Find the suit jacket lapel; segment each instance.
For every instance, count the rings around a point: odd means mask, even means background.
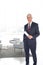
[[[26,29],[28,32],[28,25],[27,23]],[[33,23],[32,21],[31,28],[32,30],[33,24]]]
[[[33,23],[32,21],[31,28],[33,27]]]

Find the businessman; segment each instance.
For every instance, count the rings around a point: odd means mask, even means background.
[[[32,54],[33,60],[33,65],[37,65],[37,61],[36,50],[36,39],[39,35],[40,34],[38,24],[32,21],[32,16],[33,15],[29,14],[27,16],[28,23],[25,25],[24,26],[24,35],[23,36],[24,48],[26,60],[26,65],[29,65],[29,49],[30,49]]]

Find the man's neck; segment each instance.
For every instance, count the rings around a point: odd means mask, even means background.
[[[31,27],[32,21],[29,23],[27,24],[30,24]]]

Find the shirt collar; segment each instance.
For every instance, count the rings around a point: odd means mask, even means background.
[[[31,20],[30,25],[31,27],[32,22]],[[29,22],[28,25],[29,27]]]

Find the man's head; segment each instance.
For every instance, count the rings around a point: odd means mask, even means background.
[[[29,24],[32,20],[32,15],[31,14],[27,14],[27,19]]]

